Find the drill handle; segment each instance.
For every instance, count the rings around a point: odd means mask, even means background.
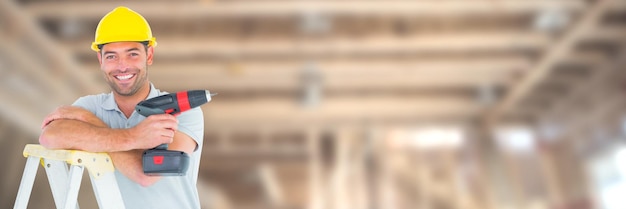
[[[162,144],[161,144],[154,148],[152,149],[167,150],[168,148],[168,144],[164,144],[166,143]]]

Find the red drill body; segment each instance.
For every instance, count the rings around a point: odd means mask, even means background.
[[[151,115],[158,114],[162,114],[166,113],[168,114],[177,115],[183,112],[202,105],[211,101],[212,94],[207,90],[192,90],[190,91],[183,91],[159,96],[140,102],[135,108],[138,113],[142,115],[147,117]]]

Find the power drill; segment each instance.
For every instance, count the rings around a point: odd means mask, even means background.
[[[141,102],[136,105],[135,110],[140,114],[147,117],[151,115],[160,114],[168,114],[177,115],[183,112],[202,105],[211,101],[211,97],[217,94],[212,94],[207,90],[190,90],[158,96]],[[188,154],[181,151],[167,150],[169,144],[162,144],[154,148],[144,151],[142,157],[143,170],[146,175],[171,176],[180,176],[185,174],[188,168],[190,159]]]

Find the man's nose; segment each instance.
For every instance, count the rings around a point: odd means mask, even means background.
[[[119,70],[123,72],[129,69],[129,61],[124,57],[120,57],[118,60],[117,67]]]

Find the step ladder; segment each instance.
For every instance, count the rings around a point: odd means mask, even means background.
[[[15,204],[13,209],[26,209],[30,196],[39,164],[45,168],[54,200],[57,209],[69,209],[78,208],[78,204],[77,200],[84,168],[87,168],[99,208],[104,209],[123,209],[124,206],[121,194],[115,178],[114,167],[108,154],[104,153],[94,153],[75,150],[51,150],[37,144],[29,144],[25,146],[23,153],[27,160],[18,192]]]

